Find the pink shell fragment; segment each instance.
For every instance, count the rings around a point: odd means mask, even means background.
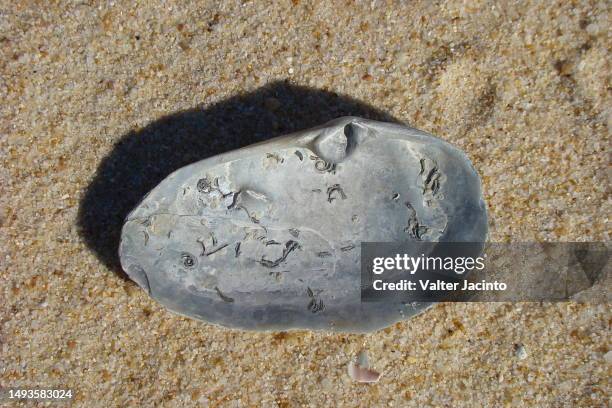
[[[370,383],[377,382],[380,378],[381,374],[374,370],[370,369],[367,359],[367,355],[362,351],[358,357],[358,362],[350,361],[348,368],[348,373],[351,378],[355,381],[363,383]]]

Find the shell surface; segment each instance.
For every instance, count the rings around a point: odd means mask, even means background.
[[[376,330],[411,316],[426,308],[429,303],[395,304],[384,302],[360,302],[360,242],[448,241],[483,242],[487,233],[486,209],[482,196],[479,177],[465,154],[451,145],[424,132],[404,126],[345,116],[320,127],[286,136],[203,160],[175,171],[150,192],[128,216],[123,227],[119,252],[122,266],[128,275],[154,298],[176,313],[233,328],[263,330],[312,329],[357,332]]]

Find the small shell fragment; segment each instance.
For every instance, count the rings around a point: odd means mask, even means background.
[[[369,383],[378,382],[381,376],[381,374],[376,371],[369,368],[369,364],[367,355],[365,351],[361,351],[358,356],[357,362],[351,361],[348,366],[348,373],[351,378],[355,381],[363,383]]]

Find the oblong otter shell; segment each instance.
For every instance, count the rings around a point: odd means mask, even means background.
[[[360,302],[360,242],[450,241],[483,242],[487,234],[487,218],[478,175],[464,153],[451,145],[422,131],[395,124],[384,123],[353,117],[338,118],[320,127],[286,136],[203,160],[175,171],[150,192],[128,216],[123,227],[119,253],[125,272],[153,297],[174,312],[228,327],[259,330],[316,329],[355,332],[366,332],[384,327],[411,316],[426,308],[428,303],[405,304],[384,302]]]

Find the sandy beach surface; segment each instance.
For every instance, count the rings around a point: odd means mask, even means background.
[[[122,219],[144,194],[174,169],[209,156],[347,115],[401,122],[435,134],[465,150],[481,175],[490,218],[491,241],[610,241],[610,175],[609,162],[611,7],[608,1],[449,1],[288,1],[164,2],[128,1],[3,1],[0,9],[0,387],[72,388],[74,406],[347,407],[605,407],[609,405],[612,354],[609,350],[612,317],[609,304],[537,303],[441,304],[414,318],[367,336],[303,331],[258,333],[229,330],[174,315],[164,309],[121,273],[116,254]],[[357,384],[347,374],[347,364],[364,348],[373,367],[384,374],[377,384]]]

